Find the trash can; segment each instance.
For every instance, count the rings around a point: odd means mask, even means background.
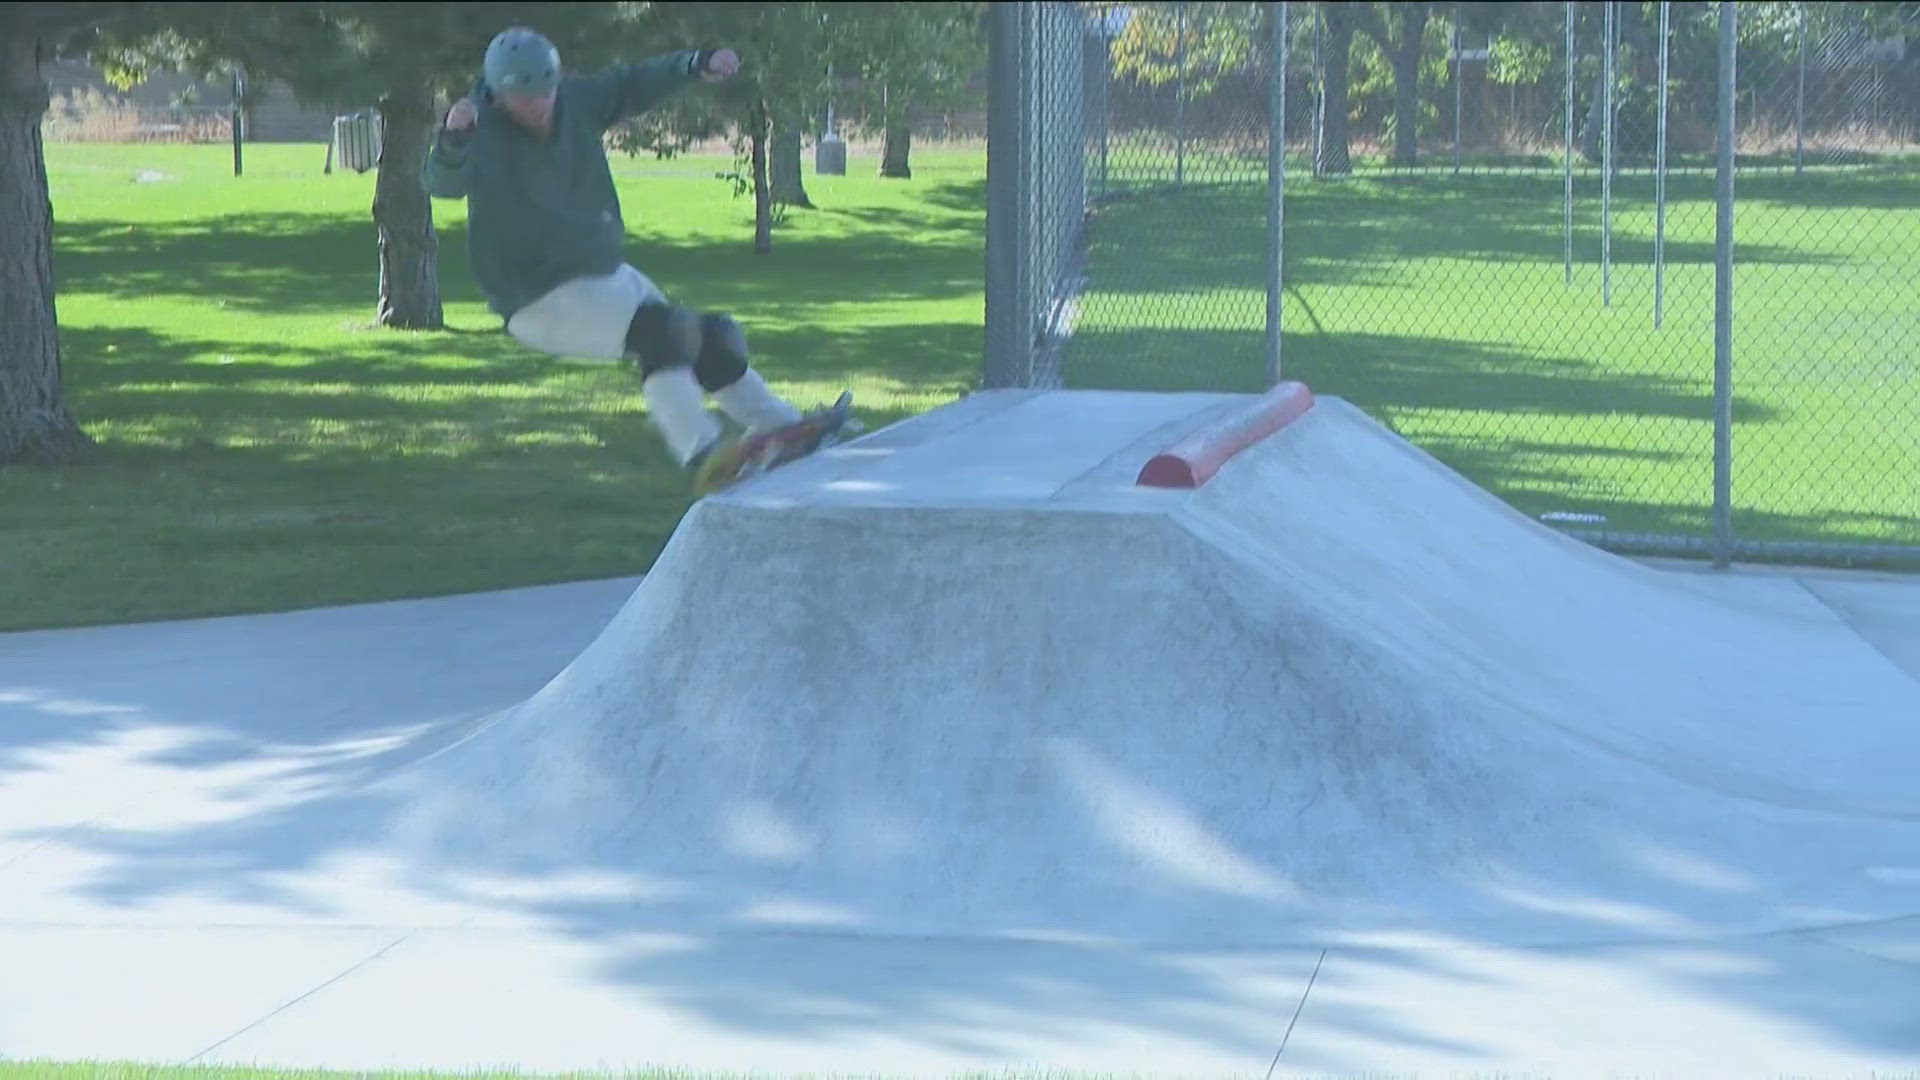
[[[828,175],[841,176],[846,174],[847,162],[847,151],[845,141],[836,133],[830,132],[819,139],[816,145],[815,172],[820,175]]]
[[[333,123],[333,139],[336,158],[342,166],[362,173],[377,166],[380,159],[382,146],[382,124],[377,110],[367,109],[359,112],[335,117]]]

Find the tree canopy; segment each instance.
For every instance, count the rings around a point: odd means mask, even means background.
[[[742,191],[753,191],[756,200],[755,249],[770,251],[775,211],[769,167],[776,131],[796,132],[817,125],[832,94],[856,87],[841,103],[878,127],[913,103],[936,106],[949,100],[984,60],[983,3],[744,3],[666,3],[649,7],[637,18],[636,39],[653,43],[704,42],[732,46],[743,60],[740,73],[713,93],[677,98],[616,134],[615,145],[629,152],[672,156],[703,140],[732,137],[739,165],[735,175]],[[793,138],[788,152],[797,152],[798,140]]]

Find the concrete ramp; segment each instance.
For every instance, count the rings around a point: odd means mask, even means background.
[[[1364,613],[1379,640],[1396,642],[1400,653],[1460,674],[1484,669],[1488,686],[1556,728],[1705,788],[1784,807],[1920,821],[1920,786],[1888,759],[1920,762],[1920,689],[1910,675],[1862,639],[1842,616],[1795,582],[1732,604],[1721,590],[1597,550],[1523,516],[1340,400],[1325,400],[1281,437],[1236,456],[1194,498],[1191,517],[1230,527],[1262,542],[1275,572],[1316,577],[1325,603],[1345,613]]]
[[[1326,398],[1247,446],[1222,437],[1262,404],[1242,396],[1000,391],[891,427],[694,507],[630,602],[564,672],[527,701],[407,772],[397,843],[466,865],[520,872],[612,867],[654,884],[633,902],[636,921],[663,925],[1208,944],[1385,943],[1441,935],[1513,943],[1670,939],[1832,924],[1920,912],[1920,686],[1793,581],[1737,605],[1688,582],[1594,551],[1520,517],[1341,401]],[[1179,445],[1212,451],[1194,488],[1141,485],[1143,467]]]

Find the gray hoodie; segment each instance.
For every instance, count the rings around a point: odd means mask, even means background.
[[[504,319],[568,279],[614,273],[623,261],[624,224],[602,141],[607,128],[643,112],[695,81],[710,54],[708,50],[681,50],[593,74],[565,76],[559,83],[549,138],[544,140],[520,127],[496,102],[483,83],[477,83],[471,99],[480,111],[477,123],[465,132],[439,131],[426,158],[422,181],[432,197],[469,199],[468,252],[470,267],[491,308]]]

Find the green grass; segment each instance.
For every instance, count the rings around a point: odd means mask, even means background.
[[[436,201],[447,331],[400,333],[371,326],[376,287],[371,174],[321,174],[321,146],[253,145],[237,179],[226,147],[49,145],[68,401],[101,450],[81,467],[0,470],[0,630],[264,611],[644,573],[691,501],[645,418],[631,373],[535,355],[503,335],[466,273],[464,204]],[[1712,179],[1695,172],[1671,181],[1664,326],[1652,327],[1651,182],[1636,173],[1615,185],[1613,304],[1600,302],[1598,180],[1581,175],[1573,284],[1562,282],[1559,175],[1521,170],[1455,178],[1440,169],[1323,182],[1289,174],[1285,371],[1364,407],[1526,513],[1603,513],[1610,529],[1701,535],[1707,530],[1712,480]],[[1784,174],[1759,169],[1739,182],[1734,493],[1738,534],[1754,539],[1920,542],[1920,310],[1913,303],[1920,169],[1896,162]],[[630,257],[676,297],[744,319],[760,366],[782,394],[813,405],[850,386],[870,427],[943,405],[968,391],[982,366],[984,154],[921,147],[912,181],[880,181],[863,160],[845,177],[809,177],[819,210],[793,212],[766,258],[750,253],[750,203],[713,175],[732,167],[726,158],[613,159],[631,227]],[[1158,390],[1258,390],[1262,384],[1264,191],[1246,182],[1129,196],[1094,218],[1091,277],[1067,360],[1069,386]],[[1115,186],[1169,181],[1164,155],[1117,143],[1108,174]],[[1200,180],[1258,175],[1258,163],[1195,147],[1188,174]]]
[[[1355,402],[1529,515],[1558,511],[1605,514],[1609,530],[1707,534],[1713,486],[1714,218],[1711,176],[1690,175],[1669,180],[1664,319],[1653,327],[1653,207],[1651,179],[1631,175],[1615,182],[1611,306],[1603,305],[1597,179],[1579,180],[1573,284],[1564,281],[1560,177],[1555,174],[1451,177],[1439,169],[1420,175],[1364,175],[1341,183],[1291,180],[1286,211],[1285,374]],[[1920,236],[1920,167],[1913,162],[1742,177],[1736,219],[1734,496],[1736,533],[1744,539],[1920,543],[1920,311],[1913,300]],[[1264,369],[1265,190],[1246,184],[1139,193],[1108,205],[1094,226],[1087,292],[1067,355],[1068,385],[1168,390],[1259,390]]]
[[[643,573],[690,504],[686,488],[645,419],[632,373],[541,357],[510,340],[484,305],[465,268],[465,204],[436,201],[447,331],[399,332],[372,327],[377,280],[371,173],[322,175],[323,146],[249,146],[244,177],[234,178],[226,147],[49,145],[64,364],[70,407],[101,448],[95,460],[73,469],[0,471],[0,630],[261,611]],[[984,310],[980,155],[918,151],[912,181],[879,181],[872,161],[854,161],[849,176],[809,178],[819,210],[792,212],[769,257],[751,254],[751,203],[714,176],[727,159],[613,159],[631,230],[629,257],[677,299],[739,315],[768,380],[804,408],[850,387],[870,428],[952,401],[976,378]]]

